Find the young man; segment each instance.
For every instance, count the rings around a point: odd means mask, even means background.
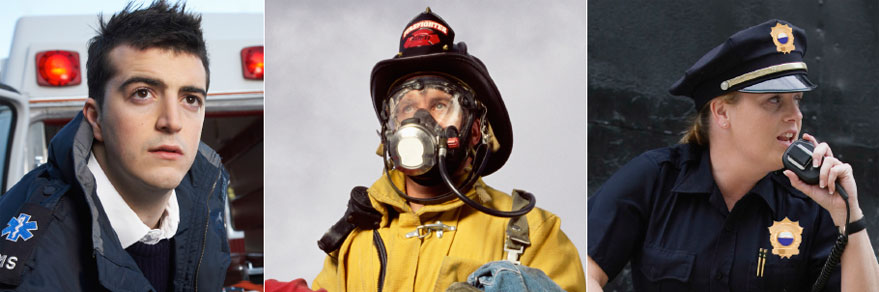
[[[515,190],[513,197],[487,186],[480,178],[496,171],[505,163],[512,150],[512,132],[509,117],[500,94],[483,63],[468,53],[464,43],[454,43],[454,32],[445,21],[428,9],[411,20],[402,33],[398,54],[394,58],[377,63],[372,71],[371,86],[374,108],[381,124],[382,153],[387,172],[369,188],[358,187],[353,190],[347,213],[318,243],[328,254],[323,270],[314,281],[314,289],[325,288],[329,291],[442,291],[449,287],[484,288],[487,279],[494,278],[497,289],[530,289],[536,291],[550,291],[561,288],[570,291],[585,291],[585,278],[577,250],[560,228],[559,218],[543,209],[533,208],[534,196]],[[522,276],[506,277],[510,271]]]
[[[146,290],[165,291],[220,290],[230,259],[223,218],[228,177],[216,153],[200,141],[209,76],[208,60],[200,26],[201,17],[187,12],[181,4],[172,5],[160,0],[143,9],[133,9],[131,5],[100,24],[97,35],[90,42],[87,62],[89,95],[81,113],[63,128],[49,144],[49,162],[28,174],[0,199],[0,219],[11,218],[2,231],[0,288],[49,291]]]

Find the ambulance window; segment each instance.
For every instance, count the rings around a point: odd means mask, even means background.
[[[46,142],[47,140],[44,135],[45,124],[41,121],[30,125],[27,136],[27,141],[25,151],[26,154],[24,163],[27,171],[31,170],[46,162],[47,162],[47,147]]]
[[[0,166],[2,166],[2,172],[0,176],[0,185],[4,190],[6,186],[6,181],[5,181],[8,168],[9,167],[6,162],[10,154],[8,151],[10,145],[12,129],[15,119],[15,111],[11,106],[5,103],[0,103]]]

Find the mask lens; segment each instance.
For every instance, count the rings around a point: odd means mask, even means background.
[[[463,114],[460,102],[462,91],[459,87],[439,77],[429,76],[410,80],[398,87],[388,104],[390,116],[388,122],[389,128],[393,130],[398,129],[403,121],[413,117],[418,110],[426,110],[443,129],[450,126],[461,127]]]

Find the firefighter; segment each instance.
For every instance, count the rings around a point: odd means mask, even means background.
[[[449,287],[485,289],[486,281],[496,280],[514,286],[543,290],[585,291],[585,277],[576,248],[560,229],[560,218],[535,206],[534,195],[516,189],[511,196],[487,186],[481,179],[501,168],[510,155],[513,140],[509,117],[500,94],[483,63],[468,52],[464,42],[454,43],[455,33],[444,20],[428,8],[409,22],[402,32],[398,52],[393,58],[378,62],[372,70],[371,91],[374,109],[381,125],[381,146],[377,153],[383,157],[385,173],[370,188],[354,187],[346,214],[318,243],[328,254],[323,269],[314,282],[314,289],[325,288],[331,291],[442,291]],[[515,271],[519,283],[511,283],[510,271]]]

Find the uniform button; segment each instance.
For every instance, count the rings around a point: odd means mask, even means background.
[[[722,280],[724,276],[723,273],[719,272],[716,275],[716,279],[718,280]]]

